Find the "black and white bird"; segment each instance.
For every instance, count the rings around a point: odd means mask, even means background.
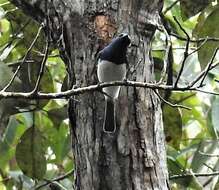
[[[130,38],[128,34],[122,33],[117,37],[112,40],[110,44],[105,47],[102,51],[100,51],[98,58],[98,64],[97,73],[99,81],[102,82],[119,81],[124,80],[126,75],[127,55],[127,49],[131,42]],[[120,86],[109,86],[111,87],[107,87],[103,88],[103,90],[105,98],[105,114],[103,128],[104,132],[112,133],[115,132],[116,128],[116,107],[115,102],[118,98],[120,89]]]

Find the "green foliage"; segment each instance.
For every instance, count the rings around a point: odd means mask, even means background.
[[[185,20],[195,15],[201,11],[206,7],[209,5],[212,0],[192,0],[194,1],[186,0],[180,0],[180,2],[181,14],[184,19]]]
[[[168,101],[185,106],[190,107],[190,110],[179,108],[172,108],[164,103],[163,108],[163,116],[167,146],[167,161],[170,176],[182,174],[203,173],[211,173],[219,170],[218,147],[219,107],[219,101],[218,97],[210,94],[205,94],[198,92],[172,92],[167,97],[164,92],[163,97],[168,98]],[[173,81],[175,81],[180,68],[184,54],[186,42],[186,35],[179,27],[174,20],[173,17],[177,19],[190,37],[194,42],[191,42],[189,48],[189,54],[201,45],[200,49],[189,56],[186,60],[183,72],[178,85],[183,85],[188,84],[204,69],[211,59],[215,48],[219,46],[219,40],[206,41],[203,45],[203,41],[195,41],[201,38],[219,38],[218,18],[219,16],[218,1],[197,1],[181,0],[170,9],[167,9],[176,1],[172,0],[166,0],[164,7],[165,18],[173,36],[171,35],[173,54]],[[172,189],[218,189],[218,176],[204,177],[200,178],[193,176],[191,177],[181,178],[170,180]],[[165,33],[157,32],[153,45],[153,49],[152,53],[156,70],[156,79],[158,82],[162,69],[162,61],[165,57],[166,44],[164,39],[166,38]],[[218,82],[214,80],[219,78],[218,66],[209,73],[204,82],[203,90],[210,91],[218,91]],[[218,53],[214,59],[214,63],[219,62]],[[184,38],[184,40],[174,37],[175,35]]]
[[[71,152],[71,143],[67,117],[66,100],[33,100],[11,99],[2,99],[0,102],[0,190],[10,189],[14,188],[28,190],[43,183],[43,179],[52,179],[73,169],[73,164]],[[42,31],[40,35],[29,54],[27,55],[26,62],[21,63],[38,31],[39,25],[29,17],[28,17],[20,10],[15,7],[8,0],[0,0],[0,90],[2,90],[9,82],[18,66],[22,65],[14,81],[6,91],[26,92],[30,92],[35,86],[41,63],[44,56],[45,46],[45,37]],[[66,75],[65,65],[59,56],[59,51],[55,49],[50,48],[49,55],[46,64],[45,70],[40,85],[40,92],[53,92],[61,90],[61,85]],[[67,178],[56,183],[63,189],[72,189],[72,179]]]
[[[0,63],[0,89],[3,89],[8,83],[12,77],[13,76],[13,72],[12,71],[5,63],[1,62]],[[14,83],[16,84],[11,85],[11,87],[14,91],[18,91],[16,89],[22,90],[21,89],[21,82],[18,77],[16,77]]]
[[[212,7],[211,13],[206,17],[205,15],[205,18],[202,14],[206,14],[204,11],[199,17],[199,21],[200,23],[201,24],[197,25],[197,29],[195,30],[193,34],[198,38],[207,37],[219,37],[219,32],[217,24],[218,23],[219,11],[219,7],[214,7],[213,9]],[[219,43],[218,42],[214,42],[210,41],[212,42],[206,42],[204,46],[202,47],[198,53],[199,58],[201,65],[202,68],[204,68],[210,60],[216,47],[218,47],[219,45]]]
[[[33,126],[26,131],[25,132],[20,139],[20,142],[17,144],[16,149],[16,160],[18,164],[18,165],[24,174],[34,179],[43,179],[44,176],[46,172],[46,167],[45,148],[43,140],[42,135],[38,129]]]
[[[219,114],[218,116],[219,110],[219,99],[218,97],[213,101],[212,108],[212,113],[211,111],[212,115],[211,113],[212,122],[213,126],[214,126],[215,130],[219,131],[219,116],[218,118]]]
[[[173,146],[171,147],[175,147],[174,148],[178,149],[180,144],[180,140],[182,136],[182,119],[180,111],[178,108],[175,109],[167,105],[166,104],[163,108],[163,117],[165,133],[167,142]]]

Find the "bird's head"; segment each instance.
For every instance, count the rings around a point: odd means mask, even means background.
[[[123,33],[119,35],[110,42],[99,54],[100,59],[109,61],[113,62],[117,64],[127,63],[126,52],[127,54],[127,49],[131,42],[131,40],[128,34],[124,33]]]
[[[114,38],[110,44],[108,46],[111,48],[115,49],[119,51],[126,49],[128,49],[126,48],[130,45],[131,41],[131,40],[128,34],[124,33],[119,34],[116,38]]]

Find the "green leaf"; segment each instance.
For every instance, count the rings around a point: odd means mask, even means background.
[[[170,11],[169,9],[169,16],[171,14],[177,17],[178,18],[176,19],[181,18],[180,10],[180,6],[178,2],[177,4],[174,4],[176,5],[172,7]],[[173,3],[175,1],[171,0],[165,0],[164,3],[164,9],[162,10],[166,10],[165,9],[170,7]]]
[[[213,141],[214,140],[210,141],[204,140],[199,144],[199,146],[196,151],[192,160],[191,167],[192,171],[195,173],[197,173],[201,171],[203,167],[206,167],[202,164],[206,163],[209,158],[208,156],[204,155],[205,153],[208,154],[212,154],[216,150],[218,146],[218,142],[217,140]]]
[[[8,126],[5,132],[4,140],[7,144],[12,145],[13,145],[13,144],[15,141],[18,134],[17,133],[18,129],[19,130],[17,126],[19,125],[19,124],[15,117],[13,116],[12,116],[9,121]]]
[[[177,149],[178,149],[180,144],[180,140],[182,136],[182,121],[181,114],[179,108],[173,108],[167,105],[166,104],[163,108],[163,113],[164,129],[165,131],[166,139],[171,145]]]
[[[56,134],[54,148],[55,153],[57,158],[56,158],[58,162],[62,162],[63,160],[67,155],[71,149],[71,142],[69,133],[69,129],[67,125],[63,124],[59,129]]]
[[[157,82],[160,78],[161,73],[164,63],[162,59],[158,57],[153,57],[153,61],[155,66],[155,78]]]
[[[34,179],[42,179],[46,172],[46,166],[45,149],[43,139],[41,134],[39,130],[34,127],[32,127],[25,131],[25,132],[22,136],[19,143],[16,148],[16,160],[20,168],[24,174]]]
[[[213,124],[212,119],[212,109],[209,111],[210,108],[208,106],[206,121],[206,125],[207,131],[211,138],[213,139],[217,138],[217,131]]]
[[[5,185],[3,185],[5,184],[1,182],[0,185],[0,190],[6,190],[7,189]],[[3,179],[0,174],[0,181],[4,180]]]
[[[63,80],[61,90],[63,92],[68,90],[68,76],[67,74]]]
[[[215,130],[219,131],[219,97],[216,97],[212,104],[212,110],[211,114],[212,122],[214,129],[217,129]]]
[[[62,59],[58,56],[56,55],[59,55],[59,51],[58,50],[54,50],[48,58],[47,63],[48,66],[52,76],[53,76],[54,80],[60,83],[63,83],[63,81],[66,75],[66,70],[65,65]]]
[[[11,158],[12,158],[14,154],[14,150],[5,142],[4,141],[0,141],[0,153],[1,157],[0,162],[0,166],[1,170],[5,171],[4,170],[6,169],[7,165],[7,164]]]
[[[198,17],[196,25],[193,31],[193,36],[197,38],[199,36],[197,36],[199,32],[202,28],[207,17],[216,9],[217,9],[217,5],[216,7],[209,5],[206,9],[202,11],[200,15]]]
[[[22,102],[23,102],[23,100],[7,99],[0,99],[0,126],[1,130],[6,127],[7,123],[7,121],[12,113],[13,114],[20,112],[15,108]],[[11,79],[13,75],[13,73],[9,67],[5,64],[2,62],[0,62],[0,90],[4,88],[9,82]],[[21,90],[21,81],[16,76],[14,81],[8,89],[8,90],[12,91],[16,91],[14,92]]]
[[[7,128],[6,129],[4,133],[4,137],[1,139],[0,144],[0,153],[1,157],[0,162],[0,168],[4,170],[4,168],[8,165],[6,165],[8,161],[12,159],[14,156],[15,150],[14,148],[16,144],[17,144],[20,137],[23,133],[27,127],[24,125],[22,125],[17,121],[15,116],[11,116],[9,121],[8,124],[8,126],[6,121],[4,124],[6,126],[7,124]],[[2,130],[2,128],[3,126],[0,126]],[[2,123],[0,124],[2,125]]]
[[[1,33],[0,42],[0,49],[2,52],[2,46],[4,46],[7,42],[8,44],[8,42],[10,38],[11,31],[10,30],[10,22],[8,20],[4,19],[0,20],[0,29]]]
[[[9,119],[10,115],[20,112],[18,108],[25,108],[28,106],[27,101],[20,99],[1,99],[0,102],[0,125],[2,128],[6,127],[7,122],[3,122],[3,120],[6,121]],[[0,90],[4,88],[9,82],[13,76],[13,73],[11,69],[7,65],[2,62],[0,62]],[[17,77],[15,77],[15,79],[8,89],[8,90],[13,92],[22,91],[22,85],[20,79]]]
[[[5,64],[2,62],[0,62],[0,89],[4,88],[9,82],[13,75],[13,73],[11,69]],[[20,85],[19,85],[21,82],[18,78],[17,76],[9,89],[13,90],[14,91],[19,88]]]
[[[34,185],[34,181],[30,178],[24,175],[23,174],[20,170],[16,170],[14,171],[9,171],[9,176],[18,184],[20,184],[22,182],[23,189],[32,189],[32,188]]]
[[[176,150],[172,147],[171,146],[167,146],[167,159],[168,171],[170,176],[174,175],[178,175],[182,173],[184,173],[185,169],[182,163],[181,164],[178,158],[180,152]],[[185,178],[183,179],[184,178],[180,179],[171,180],[171,182],[174,182],[183,186],[186,184],[186,180]]]
[[[216,151],[218,146],[218,142],[217,140],[213,141],[203,140],[199,145],[199,146],[193,157],[191,165],[191,168],[194,173],[200,173],[204,170],[202,169],[207,167],[203,164],[208,164],[209,156],[204,155],[207,154],[211,154],[215,153],[215,149]],[[191,177],[189,182],[188,180],[188,183],[195,189],[199,189],[195,186],[198,184],[200,184],[200,182],[197,177]],[[216,164],[217,160],[216,158],[214,162],[211,158],[211,166],[215,167],[213,166]]]
[[[205,20],[204,17],[205,16],[200,15],[203,20],[204,18],[203,22],[200,18],[199,21],[200,21],[204,23],[198,24],[194,34],[197,38],[216,37],[218,38],[219,36],[218,20],[219,14],[219,7],[216,7],[207,17]],[[219,46],[219,42],[215,42],[211,41],[210,42],[206,42],[198,52],[198,57],[201,64],[202,69],[203,68],[207,65],[211,58],[216,48],[217,47]]]
[[[62,124],[58,127],[55,128],[52,123],[48,116],[45,112],[40,111],[38,112],[37,112],[35,120],[36,125],[40,127],[40,130],[43,134],[43,136],[46,140],[47,146],[51,148],[52,149],[52,153],[56,156],[50,160],[48,160],[48,162],[53,163],[55,163],[59,165],[63,163],[63,161],[66,157],[71,149],[71,140],[69,130],[69,126],[65,123],[67,122],[62,122]]]
[[[198,74],[200,71],[200,64],[199,62],[197,53],[195,53],[191,55],[186,59],[184,69],[182,73],[181,78],[182,83],[186,83],[189,84],[189,82],[193,80]]]
[[[35,37],[38,30],[39,25],[22,11],[23,10],[19,9],[17,10],[11,14],[7,14],[7,19],[10,20],[11,24],[12,33],[16,34],[22,27],[24,28],[23,29],[21,33],[22,35],[23,36],[21,45],[26,47],[27,48],[29,47]],[[45,47],[45,42],[43,33],[42,32],[38,39],[33,48],[34,50],[42,52],[44,45]],[[11,4],[7,6],[9,7],[7,8],[11,9],[15,8],[13,4]],[[37,54],[37,52],[31,52],[31,54]],[[23,27],[24,25],[25,27]]]
[[[180,4],[182,17],[184,20],[189,18],[195,15],[201,11],[206,7],[207,7],[212,0],[191,0],[193,1],[189,0],[180,0]]]
[[[5,14],[5,12],[3,8],[1,6],[0,9],[0,19],[4,18]]]
[[[67,108],[65,107],[61,107],[63,108],[59,108],[53,109],[48,111],[48,115],[49,117],[52,121],[55,127],[58,128],[65,118],[66,119],[68,117],[67,114]]]

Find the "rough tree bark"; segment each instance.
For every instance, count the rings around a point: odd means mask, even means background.
[[[137,190],[156,189],[163,190],[168,189],[168,179],[166,163],[162,116],[159,100],[152,90],[148,89],[128,87],[122,87],[119,101],[117,107],[117,130],[115,134],[107,134],[103,133],[102,128],[104,112],[104,97],[100,92],[88,93],[75,97],[81,102],[77,103],[70,101],[70,120],[77,138],[73,137],[73,152],[75,157],[76,173],[76,189],[87,190]],[[128,55],[129,64],[127,79],[148,82],[153,82],[153,64],[150,57],[150,46],[152,38],[159,20],[159,11],[161,10],[163,1],[157,0],[89,0],[85,1],[81,0],[10,0],[17,6],[40,23],[46,22],[46,28],[54,44],[60,49],[61,55],[66,64],[69,75],[69,88],[97,83],[96,72],[95,57],[98,51],[111,39],[114,34],[122,32],[127,32],[132,37],[133,41],[136,46],[130,48]]]

